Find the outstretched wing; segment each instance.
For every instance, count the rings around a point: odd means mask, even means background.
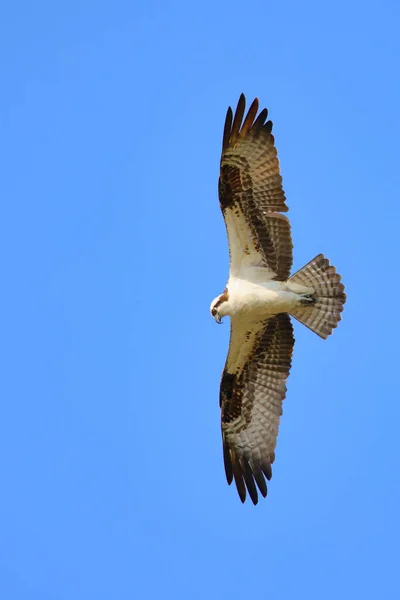
[[[266,121],[268,113],[267,109],[263,109],[256,118],[258,107],[258,98],[253,101],[242,124],[245,108],[245,96],[241,94],[234,117],[230,106],[227,112],[224,130],[219,183],[219,199],[227,230],[231,264],[230,268],[232,276],[242,276],[254,267],[263,267],[269,270],[268,277],[272,279],[284,280],[289,277],[292,261],[292,245],[289,222],[286,216],[279,213],[287,211],[277,155],[272,132],[272,121]]]
[[[253,503],[257,505],[258,497],[256,485],[264,497],[268,494],[265,478],[270,479],[272,475],[271,465],[275,457],[275,449],[280,417],[282,413],[282,403],[286,394],[286,380],[289,374],[294,343],[293,329],[288,313],[280,313],[265,321],[247,321],[242,318],[233,317],[231,321],[231,336],[228,356],[221,381],[220,399],[225,470],[228,484],[234,479],[242,503],[246,498],[246,487]]]

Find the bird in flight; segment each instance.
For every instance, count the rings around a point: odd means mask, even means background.
[[[258,490],[265,497],[267,493],[266,479],[271,480],[278,429],[294,345],[294,337],[290,314],[322,338],[327,338],[340,320],[346,297],[340,275],[321,253],[290,277],[292,262],[292,243],[289,220],[283,213],[288,211],[272,130],[272,122],[267,120],[268,110],[263,108],[257,116],[259,105],[257,98],[253,101],[245,117],[245,96],[241,94],[234,116],[232,109],[228,108],[224,127],[219,182],[219,200],[227,231],[230,260],[229,278],[224,292],[211,303],[210,312],[218,324],[225,315],[231,317],[229,350],[221,380],[220,397],[224,463],[228,485],[234,480],[242,503],[246,498],[246,489],[254,505],[258,503]]]

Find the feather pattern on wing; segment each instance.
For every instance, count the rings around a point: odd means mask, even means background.
[[[219,199],[227,230],[231,263],[231,275],[239,276],[253,267],[264,267],[269,274],[269,279],[285,280],[289,277],[292,261],[292,245],[289,220],[281,212],[287,211],[280,172],[279,163],[272,133],[272,121],[265,121],[269,112],[265,109],[256,117],[258,110],[258,99],[253,101],[244,120],[245,98],[242,93],[234,117],[231,108],[228,109],[224,128],[219,185]]]
[[[272,475],[271,465],[275,457],[274,453],[282,408],[282,403],[286,394],[286,380],[289,374],[294,343],[293,329],[288,313],[280,313],[264,321],[254,321],[233,317],[231,323],[231,336],[228,356],[221,382],[220,397],[224,461],[227,480],[229,485],[234,478],[241,501],[245,502],[246,490],[255,505],[258,501],[257,486],[263,496],[268,493],[265,478],[269,480]]]

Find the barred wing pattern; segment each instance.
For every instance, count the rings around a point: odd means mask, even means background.
[[[289,277],[292,261],[292,245],[289,220],[281,212],[287,211],[280,172],[279,163],[272,133],[272,121],[266,121],[268,113],[267,109],[263,109],[256,118],[258,107],[258,98],[253,101],[244,120],[245,104],[245,96],[241,94],[234,117],[230,106],[227,112],[224,130],[219,183],[219,199],[227,230],[231,264],[231,274],[239,276],[247,269],[254,267],[263,267],[269,269],[271,279],[285,280]]]
[[[231,323],[231,337],[228,357],[222,377],[220,393],[224,461],[227,480],[230,485],[234,479],[242,503],[246,498],[246,488],[253,503],[257,505],[258,499],[257,486],[263,497],[268,493],[265,478],[269,480],[272,475],[271,466],[275,457],[275,449],[280,417],[282,413],[282,403],[286,394],[286,380],[289,374],[294,343],[293,329],[288,313],[281,313],[261,323],[243,322],[243,318],[233,317]]]
[[[341,281],[341,277],[336,271],[335,267],[329,264],[329,260],[325,258],[323,254],[319,254],[291,277],[289,282],[306,286],[311,286],[316,296],[316,301],[311,310],[301,306],[292,311],[292,315],[298,320],[313,331],[322,338],[325,339],[330,335],[341,319],[341,315],[346,301],[346,295],[344,291],[344,286]]]

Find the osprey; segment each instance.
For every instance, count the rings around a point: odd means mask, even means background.
[[[263,497],[267,495],[266,479],[270,481],[283,399],[286,394],[286,381],[290,370],[294,339],[290,314],[321,337],[327,338],[340,320],[346,297],[340,275],[321,253],[290,277],[292,263],[292,244],[289,220],[283,213],[287,211],[271,121],[266,121],[268,112],[265,108],[258,114],[258,98],[253,101],[243,121],[246,97],[241,94],[235,114],[228,108],[224,127],[219,182],[219,200],[227,231],[230,260],[229,278],[224,292],[211,303],[210,312],[218,324],[225,315],[231,318],[229,350],[221,381],[220,398],[224,463],[228,485],[234,480],[242,503],[246,498],[246,488],[253,503],[258,503],[257,486]]]

